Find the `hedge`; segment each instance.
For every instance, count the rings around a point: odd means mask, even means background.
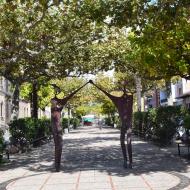
[[[3,152],[4,148],[4,143],[3,132],[0,128],[0,162],[1,164]]]
[[[73,126],[74,130],[75,129],[80,125],[80,120],[77,118],[71,118],[71,121],[70,121]]]
[[[139,134],[146,138],[149,138],[160,145],[167,145],[171,143],[173,138],[176,133],[180,120],[184,119],[185,113],[186,112],[188,112],[182,108],[178,106],[169,106],[165,107],[160,107],[156,109],[151,109],[146,112],[138,112],[134,113],[133,118],[133,129],[136,134]]]
[[[66,128],[68,128],[68,118],[62,118],[62,123],[61,121],[62,125],[63,130]]]
[[[29,143],[33,142],[35,140],[43,137],[47,137],[51,135],[51,124],[49,119],[40,119],[26,118],[22,118],[20,119],[14,120],[9,124],[11,136],[11,143],[15,145],[25,146]]]
[[[70,124],[74,126],[73,127],[75,130],[80,124],[80,120],[77,118],[70,118]],[[63,130],[66,128],[68,128],[68,118],[62,118],[62,126]]]
[[[112,121],[111,117],[106,117],[105,120],[105,124],[109,126],[113,126],[114,124]]]

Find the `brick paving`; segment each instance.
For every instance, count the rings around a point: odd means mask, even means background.
[[[63,136],[64,141],[63,145],[62,166],[61,171],[58,173],[54,172],[53,157],[54,148],[52,142],[41,147],[34,149],[29,153],[13,155],[10,163],[0,168],[0,190],[86,190],[190,190],[190,161],[177,156],[177,149],[161,149],[151,144],[134,137],[133,142],[133,169],[124,169],[123,166],[122,157],[119,140],[119,132],[117,129],[105,128],[91,127],[82,127]]]

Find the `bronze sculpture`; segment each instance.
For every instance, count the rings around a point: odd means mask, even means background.
[[[55,168],[58,173],[60,170],[61,157],[62,151],[62,134],[61,117],[61,112],[63,108],[70,99],[81,89],[89,83],[88,81],[86,84],[85,84],[81,87],[76,90],[66,97],[62,99],[57,98],[56,94],[54,98],[51,99],[51,123],[53,135],[55,146]]]
[[[131,142],[132,124],[132,120],[133,102],[133,94],[128,95],[125,89],[124,92],[122,96],[120,97],[114,96],[110,94],[95,84],[94,84],[92,80],[91,80],[88,82],[92,84],[95,86],[111,99],[111,100],[117,108],[118,110],[122,125],[121,128],[120,135],[120,139],[121,147],[123,155],[124,161],[124,167],[127,168],[132,168],[132,146]],[[127,131],[127,149],[125,143],[125,137]],[[129,159],[129,163],[127,166],[127,151],[128,153]]]

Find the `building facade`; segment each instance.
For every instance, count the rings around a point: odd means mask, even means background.
[[[10,122],[11,118],[11,104],[12,92],[11,83],[3,77],[0,77],[0,128],[1,130],[6,131],[7,128],[8,130],[8,123]],[[19,118],[31,117],[31,104],[28,102],[24,100],[20,100],[19,103]],[[43,111],[39,109],[38,112],[39,118],[45,117],[50,118],[51,116],[51,111],[49,107],[46,107]]]
[[[147,97],[147,108],[153,108],[161,106],[178,105],[182,105],[190,109],[190,81],[182,78],[182,79],[179,80],[174,84],[171,83],[170,89],[171,89],[170,93],[167,93],[166,89],[156,90],[154,92],[151,97]]]
[[[11,122],[10,121],[11,113],[11,100],[12,94],[11,89],[11,85],[9,81],[2,77],[0,77],[0,127],[3,131],[6,130],[7,127],[7,123]]]
[[[178,86],[177,84],[175,90],[176,96],[176,100],[175,104],[179,103],[180,101],[180,105],[183,105],[189,109],[190,109],[190,81],[185,79],[182,79],[178,84]]]

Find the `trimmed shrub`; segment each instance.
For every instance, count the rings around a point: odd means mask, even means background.
[[[133,130],[134,134],[138,135],[147,139],[150,139],[152,135],[152,130],[155,125],[156,113],[156,109],[151,109],[146,112],[135,112],[133,115]]]
[[[51,127],[50,120],[48,119],[40,119],[26,118],[22,118],[20,119],[14,120],[9,124],[11,136],[12,136],[11,139],[13,145],[19,145],[22,147],[27,146],[27,145],[35,140],[46,136],[47,137],[51,135]]]
[[[171,143],[173,138],[177,131],[178,123],[178,119],[179,119],[181,115],[181,111],[180,107],[169,106],[165,107],[160,107],[157,109],[156,118],[156,124],[153,128],[153,137],[156,139],[153,139],[161,145],[167,145]]]
[[[139,112],[135,112],[133,116],[133,129],[135,134],[142,135],[144,131],[144,122],[146,113],[145,112],[141,112],[137,111]]]
[[[105,117],[105,124],[109,126],[113,126],[114,125],[112,121],[111,117],[107,117],[106,119]]]
[[[184,127],[186,130],[190,130],[190,115],[188,114],[186,114],[184,118]]]
[[[4,131],[0,130],[0,162],[1,164],[3,153],[4,147],[4,143],[3,132]]]
[[[157,109],[153,108],[154,109],[149,109],[148,112],[146,112],[144,119],[144,137],[147,139],[152,139],[153,135],[153,130],[156,125]]]
[[[138,112],[134,113],[133,125],[134,131],[138,134],[140,134],[147,139],[151,139],[155,142],[160,145],[167,145],[171,143],[174,136],[175,135],[179,125],[180,120],[182,119],[184,115],[184,111],[185,110],[180,107],[176,106],[169,106],[165,107],[160,107],[156,109],[151,109],[146,112]]]
[[[66,128],[68,128],[68,118],[62,118],[62,126],[63,130]]]
[[[37,135],[38,133],[38,138],[46,136],[49,137],[52,133],[51,123],[50,119],[42,118],[43,119],[38,119],[38,130]]]
[[[75,129],[80,125],[80,120],[77,118],[71,118],[71,121],[70,121],[73,126],[74,130]]]
[[[119,116],[115,118],[115,123],[118,129],[119,128],[120,129],[122,124],[121,123],[120,117]]]

